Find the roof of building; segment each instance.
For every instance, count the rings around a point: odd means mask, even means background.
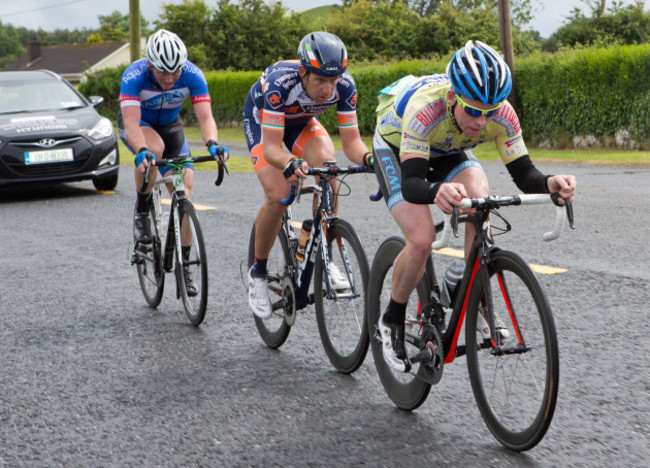
[[[3,71],[13,71],[37,69],[47,69],[63,75],[81,74],[129,45],[127,41],[120,42],[48,46],[32,43],[28,44],[28,52],[18,59],[5,67]]]

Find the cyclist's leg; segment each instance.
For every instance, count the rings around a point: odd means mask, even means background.
[[[431,251],[431,245],[436,235],[429,206],[413,204],[404,200],[401,191],[401,170],[397,156],[398,152],[397,148],[391,148],[376,131],[374,141],[375,161],[375,171],[386,202],[391,214],[399,226],[404,236],[405,246],[394,260],[392,271],[390,301],[378,324],[384,340],[384,357],[392,368],[399,371],[409,371],[410,365],[404,343],[404,323],[408,300],[422,276],[427,259]],[[387,341],[390,336],[390,347]]]
[[[136,168],[134,168],[134,175],[136,190],[136,194],[135,217],[134,221],[137,231],[138,241],[144,244],[149,244],[152,240],[150,221],[148,215],[151,205],[151,197],[150,193],[156,179],[156,175],[155,171],[150,171],[148,184],[144,192],[139,192],[144,179],[144,174]],[[140,128],[145,138],[146,146],[156,155],[162,154],[162,140],[158,134],[150,125],[143,121],[140,121]],[[117,126],[120,137],[127,148],[135,155],[138,151],[133,149],[128,140],[121,111],[117,115]]]
[[[268,258],[281,227],[283,214],[287,208],[280,203],[282,199],[288,196],[290,187],[281,170],[269,164],[264,157],[261,126],[254,114],[244,114],[244,130],[253,166],[264,191],[264,201],[257,214],[255,222],[254,257],[248,276],[249,298],[249,305],[254,314],[261,319],[271,318],[272,312],[271,305],[268,293],[267,272],[266,266]]]
[[[336,161],[336,157],[334,145],[328,132],[318,120],[314,117],[303,127],[287,131],[284,140],[288,148],[291,148],[291,152],[298,157],[305,159],[310,166],[315,167],[322,167],[326,161]],[[334,195],[334,202],[335,212],[338,212],[338,197],[337,195],[338,183],[334,177],[330,182]],[[317,197],[314,197],[314,201],[313,210],[316,210]]]

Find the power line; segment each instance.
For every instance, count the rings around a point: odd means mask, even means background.
[[[35,12],[67,5],[89,1],[87,0],[73,0],[66,2],[37,8],[11,13],[3,14],[2,17],[16,16],[18,15]]]

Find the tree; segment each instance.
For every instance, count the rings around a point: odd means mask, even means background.
[[[116,10],[109,15],[99,15],[98,17],[100,24],[100,34],[104,38],[104,42],[109,42],[101,31],[104,30],[110,35],[119,35],[118,31],[124,32],[124,38],[129,37],[130,27],[129,14],[123,14]],[[143,34],[147,33],[149,26],[149,22],[141,16],[141,30]]]
[[[25,53],[25,48],[21,42],[17,30],[11,25],[3,25],[0,19],[0,69],[4,68],[5,66],[14,61]]]
[[[197,46],[205,42],[205,38],[209,35],[208,29],[214,10],[207,6],[203,0],[185,0],[179,5],[163,3],[163,12],[160,17],[155,23],[157,29],[164,28],[178,35],[188,47],[193,45]]]
[[[644,0],[637,0],[635,4],[622,7],[621,3],[616,3],[603,14],[599,15],[598,11],[592,11],[592,17],[587,17],[577,8],[573,10],[565,25],[561,26],[543,45],[543,50],[554,51],[563,46],[601,46],[645,43],[650,35],[650,13],[644,11]]]
[[[231,4],[229,0],[219,0],[216,11],[206,34],[206,43],[211,51],[215,68],[221,69],[230,68],[237,70],[260,70],[279,60],[296,58],[299,41],[308,32],[307,25],[301,14],[288,12],[279,1],[269,5],[260,0],[242,0],[236,4]]]

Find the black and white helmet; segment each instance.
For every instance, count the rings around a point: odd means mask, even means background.
[[[166,30],[161,29],[149,37],[146,48],[146,54],[147,58],[153,67],[161,71],[173,73],[182,68],[187,60],[187,51],[186,47],[180,38],[175,34]]]

